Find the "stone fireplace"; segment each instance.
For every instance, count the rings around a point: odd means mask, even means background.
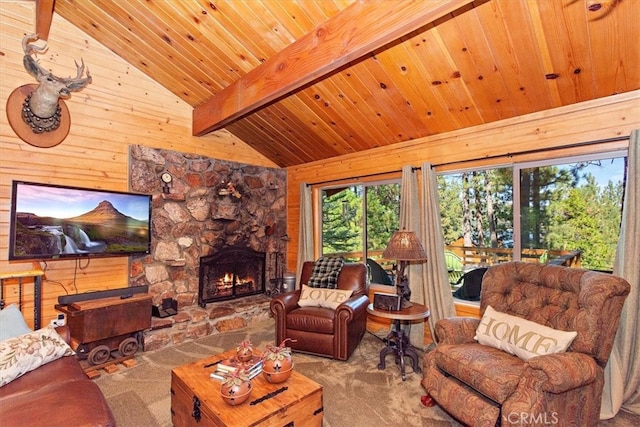
[[[286,171],[237,163],[190,154],[139,146],[131,146],[131,189],[137,192],[153,194],[152,225],[152,254],[131,260],[129,285],[147,285],[156,305],[166,298],[177,299],[179,309],[208,302],[210,297],[221,295],[220,300],[233,299],[235,295],[208,287],[200,297],[201,260],[211,260],[229,250],[246,249],[247,265],[262,264],[255,274],[260,282],[252,286],[249,294],[265,293],[265,286],[281,278],[281,267],[287,263],[283,256],[286,251]],[[174,177],[169,188],[164,191],[160,175],[166,172]],[[259,263],[251,257],[253,252],[261,254]],[[210,268],[208,275],[217,274],[216,268]],[[243,288],[246,284],[236,289],[236,295]]]
[[[210,334],[236,329],[269,316],[269,286],[282,282],[283,268],[286,263],[286,170],[244,164],[193,154],[134,145],[130,146],[130,186],[132,191],[153,195],[151,254],[130,258],[129,286],[148,285],[155,306],[170,298],[177,301],[178,313],[168,318],[152,318],[152,331],[145,331],[145,350],[154,349]],[[247,261],[235,266],[229,265],[232,280],[239,284],[234,291],[209,286],[200,291],[200,260],[210,260],[227,250],[243,248],[262,254],[258,262],[249,255],[243,255]],[[218,276],[217,268],[209,266],[205,274],[215,281],[226,278]],[[166,172],[173,177],[169,185],[159,178]],[[253,272],[241,269],[241,265],[252,266]],[[241,298],[235,297],[250,294],[254,295]]]
[[[200,258],[198,303],[202,308],[208,303],[265,293],[265,266],[266,254],[246,248],[233,248],[229,249],[222,249],[213,255]]]

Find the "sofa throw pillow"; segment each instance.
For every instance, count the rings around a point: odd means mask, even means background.
[[[542,355],[565,352],[576,336],[578,332],[569,332],[557,330],[525,319],[499,312],[488,306],[476,331],[475,339],[481,344],[487,345],[515,355],[525,360]]]
[[[344,262],[343,257],[321,257],[314,262],[312,273],[308,281],[308,286],[316,288],[322,288],[337,289],[337,280]]]
[[[301,288],[301,294],[298,303],[299,306],[304,307],[312,306],[329,308],[334,310],[342,303],[350,298],[353,292],[352,290],[329,289],[323,288],[313,288],[303,284]]]
[[[31,330],[26,323],[18,306],[14,304],[11,304],[0,311],[0,341],[4,341],[4,340],[30,332]]]
[[[41,366],[64,356],[73,355],[74,351],[69,346],[55,330],[51,325],[44,328],[5,340],[0,342],[0,387],[29,372]]]

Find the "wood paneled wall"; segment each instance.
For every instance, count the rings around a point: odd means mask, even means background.
[[[39,56],[41,65],[61,77],[75,75],[74,59],[83,58],[93,77],[93,83],[66,101],[71,117],[71,128],[68,137],[58,146],[46,149],[33,147],[17,137],[9,125],[6,116],[6,101],[11,92],[22,85],[36,82],[23,67],[21,41],[24,34],[35,32],[35,2],[31,1],[1,2],[0,8],[0,271],[20,269],[20,263],[8,263],[8,231],[11,184],[13,179],[125,191],[129,190],[128,151],[130,144],[138,144],[268,167],[278,167],[226,131],[220,131],[201,138],[191,136],[192,108],[68,22],[54,14],[48,42],[49,52]],[[46,270],[43,299],[43,320],[46,325],[57,314],[53,307],[60,294],[115,288],[127,286],[128,258],[106,258],[89,261],[52,261],[42,265]],[[25,315],[31,321],[32,285],[25,287]],[[9,304],[17,299],[17,287],[10,286],[5,289],[5,298]],[[26,269],[32,268],[30,263],[24,263]]]
[[[640,90],[542,112],[500,121],[385,147],[288,168],[288,234],[290,238],[287,257],[289,271],[295,271],[298,245],[300,184],[337,181],[347,181],[374,174],[394,174],[399,177],[401,168],[405,165],[420,166],[424,161],[440,166],[435,170],[450,170],[455,168],[515,162],[623,149],[628,148],[628,140],[573,148],[561,148],[568,145],[629,135],[632,130],[640,128]],[[549,148],[551,152],[524,154],[517,153]],[[502,158],[492,157],[511,154]]]

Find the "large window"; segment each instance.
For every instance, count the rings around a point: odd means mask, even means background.
[[[472,270],[507,261],[519,261],[556,264],[611,272],[619,233],[624,182],[625,152],[603,154],[550,160],[444,173],[438,175],[438,187],[447,266],[450,283],[461,285],[460,277]],[[400,180],[389,181],[324,188],[320,191],[322,211],[322,255],[340,255],[353,262],[374,262],[388,272],[392,272],[394,260],[384,260],[381,256],[392,234],[399,226]]]
[[[342,256],[350,262],[362,262],[366,259],[375,269],[377,264],[387,271],[392,271],[391,260],[383,260],[381,256],[393,232],[397,230],[399,225],[400,185],[398,180],[363,184],[321,189],[322,219],[322,255],[333,255]],[[383,278],[373,277],[375,283]]]
[[[441,174],[438,179],[446,257],[452,285],[467,271],[505,261],[518,260],[528,262],[551,263],[611,272],[620,228],[625,155],[618,152],[605,155],[595,155],[477,170]]]

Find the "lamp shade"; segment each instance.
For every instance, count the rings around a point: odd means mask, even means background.
[[[426,260],[427,256],[422,245],[414,232],[403,230],[394,232],[383,254],[383,258],[388,259],[394,259],[407,261],[416,260]]]

